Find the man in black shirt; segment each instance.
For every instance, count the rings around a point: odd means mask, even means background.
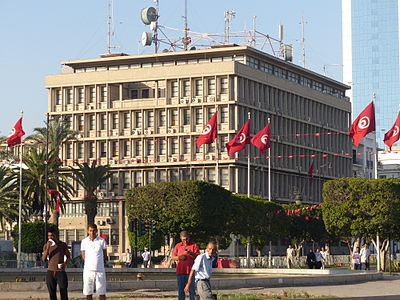
[[[315,266],[316,262],[316,258],[315,254],[312,249],[310,249],[308,255],[307,253],[307,257],[306,262],[309,268],[309,269],[313,269]]]
[[[57,232],[52,229],[48,229],[48,240],[43,248],[42,261],[48,260],[48,270],[46,276],[46,283],[48,288],[50,300],[57,300],[57,283],[59,286],[61,300],[68,300],[68,294],[67,290],[68,286],[68,280],[67,275],[65,271],[65,267],[70,259],[70,253],[68,247],[65,243],[58,240]]]

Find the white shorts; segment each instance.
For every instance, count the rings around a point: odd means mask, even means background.
[[[95,290],[97,295],[105,295],[106,293],[106,276],[105,271],[101,272],[96,271],[84,270],[83,275],[83,292],[84,296],[93,295]]]

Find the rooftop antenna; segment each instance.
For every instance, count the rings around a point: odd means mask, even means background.
[[[111,54],[112,49],[115,49],[116,47],[112,45],[112,38],[113,38],[115,33],[114,30],[113,11],[113,0],[109,0],[108,3],[108,31],[107,50],[108,54]]]
[[[184,33],[183,44],[185,52],[187,49],[188,51],[188,47],[190,43],[190,37],[188,37],[188,32],[190,29],[188,28],[188,24],[187,7],[187,0],[185,0],[185,5],[184,20]]]
[[[231,28],[230,24],[233,18],[235,18],[236,13],[233,9],[229,9],[231,10],[224,11],[224,15],[225,29],[224,43],[228,44],[229,42],[230,28]]]
[[[258,17],[254,16],[253,17],[253,35],[252,37],[251,44],[254,48],[256,45],[256,18]]]
[[[304,17],[302,14],[300,25],[301,23],[301,38],[302,56],[302,65],[305,69],[306,65],[306,62],[305,47],[304,27],[307,22],[304,21]]]

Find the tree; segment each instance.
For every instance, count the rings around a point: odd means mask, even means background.
[[[16,178],[13,174],[11,170],[5,167],[0,166],[0,227],[3,231],[6,223],[10,224],[18,220],[19,210],[19,199],[18,186]]]
[[[44,232],[45,222],[32,222],[30,223],[23,223],[21,227],[21,233],[22,237],[21,244],[21,251],[25,253],[40,253],[43,251],[43,247],[45,242],[43,232]],[[15,248],[18,248],[18,225],[14,225],[14,236],[16,236],[13,242]],[[48,229],[52,229],[57,230],[57,225],[50,223],[48,225]]]
[[[393,238],[400,238],[400,181],[397,179],[374,179],[352,178],[343,178],[325,183],[323,190],[323,216],[328,232],[347,238],[354,237],[359,240],[363,238],[372,241],[376,248],[378,248],[374,239],[377,234],[381,237],[382,243],[379,248],[381,259],[381,266],[384,271],[385,265],[385,258],[389,244],[389,235]]]
[[[258,256],[261,256],[263,247],[275,238],[277,238],[285,233],[285,215],[276,213],[280,210],[282,210],[282,206],[276,203],[263,200],[262,198],[253,196],[249,197],[242,195],[234,194],[232,197],[232,218],[229,223],[229,229],[228,231],[241,236],[256,247]]]
[[[44,148],[32,148],[28,153],[23,156],[23,163],[26,165],[27,169],[22,172],[23,176],[23,192],[24,198],[31,207],[33,211],[43,211],[47,197],[46,192],[46,153]],[[50,189],[59,191],[62,196],[61,206],[63,207],[65,201],[70,199],[70,194],[73,194],[73,188],[67,179],[71,178],[70,174],[63,172],[62,163],[58,157],[58,152],[54,149],[49,152],[47,164],[48,164],[48,175],[47,186],[50,191]],[[52,201],[48,202],[50,208],[54,209],[55,205]]]
[[[109,165],[97,165],[97,162],[94,160],[90,166],[88,163],[76,163],[78,169],[71,168],[73,172],[78,183],[82,186],[85,191],[84,203],[85,207],[85,212],[87,216],[87,224],[94,224],[97,213],[97,200],[98,200],[96,192],[97,188],[102,184],[109,178],[111,177],[110,169]]]
[[[130,220],[137,219],[146,222],[155,222],[155,229],[166,235],[177,236],[181,230],[187,230],[197,242],[206,242],[211,236],[216,237],[226,234],[227,224],[231,217],[231,193],[227,190],[217,185],[202,181],[183,181],[181,182],[160,182],[140,187],[135,187],[126,193],[126,197],[127,213]]]
[[[53,119],[48,122],[45,127],[34,128],[33,134],[26,139],[29,140],[34,140],[35,144],[40,146],[45,147],[47,140],[47,134],[48,136],[49,146],[49,150],[57,149],[57,153],[60,148],[62,144],[72,140],[75,140],[76,138],[77,131],[70,129],[70,124],[57,118],[58,119]]]

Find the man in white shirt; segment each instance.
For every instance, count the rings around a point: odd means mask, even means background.
[[[295,254],[296,253],[294,248],[292,248],[292,245],[289,245],[286,251],[286,258],[287,264],[287,268],[292,268]]]
[[[361,265],[364,266],[365,271],[366,270],[369,270],[369,263],[370,249],[369,251],[368,246],[365,242],[365,245],[364,243],[360,252],[361,260]]]
[[[131,254],[130,249],[126,249],[125,259],[125,263],[126,267],[130,267],[132,262],[132,252]]]
[[[187,294],[189,292],[191,283],[193,279],[193,275],[195,278],[196,286],[196,290],[200,300],[214,300],[211,289],[210,280],[212,273],[213,260],[217,251],[217,247],[215,242],[209,242],[206,249],[205,253],[197,256],[192,267],[187,283],[184,290]]]
[[[144,268],[147,268],[149,264],[149,262],[151,258],[151,254],[148,250],[148,248],[144,248],[144,252],[142,253],[143,261]]]
[[[106,300],[106,277],[104,265],[105,260],[107,257],[106,243],[104,239],[98,236],[97,235],[97,226],[94,224],[89,224],[88,227],[88,237],[82,240],[81,245],[81,249],[82,257],[84,261],[83,284],[83,293],[86,297],[87,300],[92,300],[93,298],[94,289],[96,286],[96,294],[98,294],[101,300]]]

